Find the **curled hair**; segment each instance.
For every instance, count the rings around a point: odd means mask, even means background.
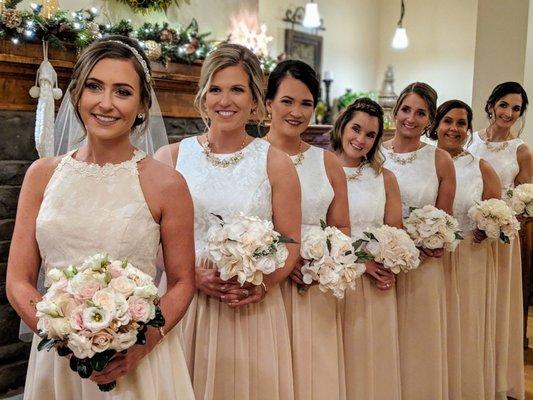
[[[195,97],[194,106],[199,112],[207,127],[209,124],[209,120],[204,106],[205,98],[212,81],[214,75],[221,70],[228,67],[239,65],[243,67],[248,76],[249,85],[253,98],[257,105],[256,116],[261,123],[266,117],[266,108],[264,102],[264,75],[258,59],[253,52],[241,45],[228,43],[223,43],[214,50],[206,59],[202,66],[201,73],[198,85],[199,88]]]
[[[354,117],[357,112],[363,112],[378,119],[378,131],[373,146],[367,154],[366,158],[376,173],[381,173],[384,161],[384,157],[381,153],[380,148],[382,141],[384,129],[384,121],[383,110],[378,103],[368,98],[360,98],[356,100],[337,116],[332,130],[330,133],[330,142],[334,151],[339,152],[343,152],[342,139],[345,129],[350,120]]]
[[[523,87],[517,82],[510,81],[499,84],[495,87],[487,100],[484,108],[488,119],[491,120],[491,113],[490,108],[494,109],[497,102],[503,97],[509,94],[517,94],[521,95],[522,100],[522,104],[519,116],[522,117],[527,109],[529,103],[527,94]],[[518,135],[519,136],[523,129],[524,125],[524,121],[522,119],[522,124],[519,130]]]
[[[84,126],[78,110],[78,105],[87,80],[95,65],[100,61],[104,59],[131,60],[135,70],[139,76],[141,91],[141,102],[145,112],[145,118],[143,119],[136,117],[132,128],[142,125],[148,126],[149,111],[152,101],[151,96],[152,84],[146,80],[146,75],[143,67],[128,46],[135,48],[139,54],[144,59],[151,75],[150,63],[146,55],[136,40],[120,35],[110,35],[96,41],[91,44],[82,52],[75,65],[73,71],[72,79],[69,89],[70,97],[79,121]],[[126,44],[127,46],[121,45],[117,41]]]
[[[266,100],[273,100],[275,97],[281,83],[286,76],[289,76],[300,81],[306,85],[313,97],[314,106],[316,106],[320,97],[320,82],[314,69],[304,62],[297,60],[287,60],[278,64],[269,76],[266,94]]]
[[[426,83],[420,82],[414,82],[407,86],[400,94],[394,107],[393,111],[393,115],[395,118],[406,97],[411,94],[416,94],[421,97],[424,101],[428,109],[429,121],[432,125],[436,115],[437,104],[437,100],[438,96],[436,91],[432,87]],[[424,134],[427,132],[428,128],[426,128],[422,134]]]
[[[467,115],[467,126],[468,131],[472,132],[472,127],[473,113],[471,107],[467,104],[460,100],[450,100],[443,103],[438,107],[435,118],[432,125],[430,129],[426,134],[430,139],[434,140],[438,140],[437,130],[440,123],[444,117],[447,113],[454,109],[462,109],[466,111]]]

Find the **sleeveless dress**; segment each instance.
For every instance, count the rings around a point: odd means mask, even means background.
[[[118,164],[107,164],[103,167],[75,160],[70,152],[58,164],[46,188],[36,222],[36,236],[45,272],[53,268],[64,268],[73,263],[79,265],[88,257],[105,251],[112,259],[127,259],[134,265],[153,277],[156,272],[155,262],[160,240],[160,226],[154,221],[146,202],[139,181],[137,163],[145,157],[145,153],[136,150],[131,160]],[[117,387],[109,392],[101,392],[92,380],[79,378],[78,374],[70,370],[68,358],[58,356],[56,352],[37,351],[37,345],[40,340],[35,334],[32,345],[25,387],[24,399],[52,400],[151,399],[167,400],[172,399],[195,399],[179,339],[179,330],[175,328],[166,334],[164,340],[142,359],[135,370],[117,380]]]
[[[347,395],[347,399],[384,400],[399,400],[401,396],[401,387],[396,290],[379,290],[365,273],[357,282],[355,291],[347,291],[344,301],[343,324]],[[351,234],[354,241],[362,237],[364,229],[383,225],[386,199],[386,195],[383,174],[376,175],[375,171],[368,165],[363,168],[361,177],[348,182],[348,191],[351,227]],[[357,169],[344,167],[347,176]]]
[[[402,398],[412,400],[433,400],[448,399],[448,386],[446,308],[446,297],[443,259],[429,257],[417,269],[397,276],[397,292],[401,378],[402,386]],[[435,164],[435,146],[427,145],[416,151],[414,161],[403,165],[391,158],[388,150],[384,150],[386,160],[384,166],[395,174],[400,188],[404,218],[408,213],[409,207],[422,207],[429,204],[434,206],[438,194],[439,184]],[[402,159],[410,157],[413,153],[404,153],[396,155]]]
[[[522,272],[520,242],[517,234],[515,238],[509,245],[499,242],[492,243],[497,255],[496,261],[497,265],[496,326],[496,392],[501,399],[509,396],[518,399],[524,399],[525,395],[523,346],[523,317]],[[519,167],[517,159],[517,148],[525,142],[517,138],[506,141],[506,147],[499,150],[497,146],[503,142],[487,146],[476,131],[473,135],[473,140],[468,150],[473,154],[489,162],[499,176],[502,184],[502,194],[514,186],[514,181],[519,171]]]
[[[236,309],[231,308],[226,304],[201,292],[197,291],[187,312],[182,321],[182,329],[185,354],[197,400],[231,399],[248,400],[277,400],[293,399],[293,388],[290,341],[286,316],[280,288],[276,286],[270,289],[263,301]],[[193,199],[195,211],[195,244],[198,267],[206,258],[206,234],[211,223],[216,223],[211,213],[219,214],[223,219],[240,212],[264,219],[272,220],[271,188],[267,173],[267,159],[269,144],[261,139],[255,139],[242,150],[244,155],[240,162],[225,168],[213,166],[206,158],[196,136],[181,140],[176,168],[186,179]],[[232,154],[217,154],[218,159],[230,158]]]
[[[295,392],[295,400],[345,399],[344,366],[342,344],[342,332],[339,301],[330,293],[324,293],[319,290],[318,285],[311,286],[304,293],[300,294],[296,284],[289,278],[281,285],[290,328]],[[304,154],[304,158],[301,164],[296,166],[301,188],[302,210],[302,229],[311,226],[320,226],[320,220],[326,221],[327,212],[334,197],[334,192],[327,175],[324,162],[325,150],[312,146]],[[292,156],[293,162],[298,156]]]
[[[477,202],[482,201],[483,187],[483,179],[480,167],[480,158],[470,155],[466,155],[454,159],[457,183],[454,204],[454,214],[463,233],[464,240],[460,242],[455,252],[451,254],[452,262],[456,276],[456,287],[459,299],[459,309],[456,315],[459,317],[460,335],[460,375],[461,399],[495,399],[495,360],[494,347],[496,308],[496,277],[497,273],[492,242],[487,239],[478,244],[474,243],[472,232],[475,228],[475,224],[468,216],[468,210]]]

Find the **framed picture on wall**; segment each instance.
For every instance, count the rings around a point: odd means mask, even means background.
[[[294,30],[290,29],[285,29],[285,52],[288,59],[294,59],[304,61],[315,69],[317,76],[321,77],[322,48],[323,38],[320,36]]]

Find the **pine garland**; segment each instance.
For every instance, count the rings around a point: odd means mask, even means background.
[[[182,2],[184,1],[189,4],[189,0],[117,0],[120,2],[129,6],[135,13],[139,13],[146,14],[154,12],[166,12],[170,6],[174,3],[179,7]]]

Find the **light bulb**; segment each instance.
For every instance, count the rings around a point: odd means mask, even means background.
[[[318,28],[321,24],[319,12],[317,3],[310,2],[306,4],[304,18],[302,22],[302,25],[307,28]]]
[[[405,28],[398,26],[396,29],[392,42],[392,47],[396,49],[402,49],[407,48],[409,43]]]

